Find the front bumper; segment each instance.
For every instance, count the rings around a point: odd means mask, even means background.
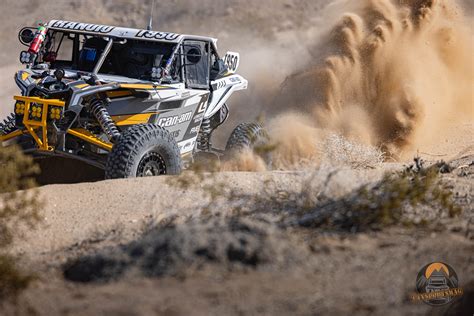
[[[15,113],[17,120],[17,125],[25,127],[23,131],[19,130],[1,137],[11,139],[11,134],[16,133],[16,137],[22,134],[30,134],[38,145],[38,150],[43,151],[53,151],[54,149],[48,142],[48,123],[62,118],[65,106],[65,102],[57,99],[44,99],[37,97],[14,96],[15,102]]]
[[[51,128],[54,122],[63,119],[65,108],[65,102],[57,99],[45,99],[37,97],[14,96],[15,101],[16,99],[15,108],[16,124],[18,129],[6,135],[0,135],[0,142],[7,141],[22,135],[31,135],[37,145],[37,150],[45,152],[53,152],[55,149],[48,140],[48,127]],[[66,133],[107,151],[111,151],[113,144],[104,141],[88,131],[80,128],[68,129]]]

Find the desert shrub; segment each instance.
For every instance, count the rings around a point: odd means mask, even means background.
[[[29,283],[33,280],[33,276],[25,273],[16,268],[16,263],[15,258],[4,254],[0,255],[0,299],[7,297],[14,297],[29,285]]]
[[[459,215],[462,210],[453,201],[452,193],[440,179],[438,164],[430,168],[425,168],[417,163],[402,172],[385,175],[383,179],[375,184],[364,185],[343,198],[332,200],[304,214],[296,221],[300,226],[329,228],[355,232],[371,229],[379,229],[389,226],[399,224],[413,225],[426,224],[435,218],[439,218],[445,215],[451,217]],[[414,221],[410,216],[416,208],[424,210],[419,221]]]
[[[41,204],[38,192],[29,189],[35,188],[35,182],[34,177],[39,171],[38,167],[34,164],[32,158],[24,155],[15,147],[0,147],[0,167],[2,171],[0,173],[0,299],[9,296],[17,294],[28,285],[32,278],[28,275],[20,271],[16,266],[16,259],[9,254],[9,247],[15,239],[15,232],[23,228],[33,228],[40,218],[38,214]]]
[[[251,192],[245,192],[230,184],[226,176],[198,171],[178,178],[170,179],[169,184],[183,190],[200,190],[203,196],[202,211],[206,214],[219,214],[223,207],[227,208],[224,214],[268,218],[282,226],[299,226],[317,228],[333,231],[358,232],[368,230],[376,230],[393,225],[422,226],[429,224],[439,224],[438,219],[458,216],[462,210],[454,202],[452,192],[438,174],[448,171],[447,163],[438,163],[428,168],[424,167],[422,162],[417,159],[414,164],[399,172],[388,172],[381,180],[356,187],[351,191],[340,195],[328,191],[329,184],[340,169],[326,170],[322,167],[292,182],[292,187],[285,187],[270,177],[264,180]]]
[[[220,273],[237,270],[244,271],[251,269],[274,270],[289,270],[305,264],[308,260],[309,253],[307,248],[298,244],[292,237],[279,230],[273,225],[269,223],[233,217],[229,218],[214,217],[212,218],[191,219],[182,224],[159,227],[151,230],[138,239],[128,244],[99,250],[97,254],[89,255],[69,261],[64,267],[64,275],[67,280],[78,282],[104,282],[120,278],[126,273],[138,273],[147,277],[185,276],[199,271],[205,271],[207,267],[213,267],[219,269]]]

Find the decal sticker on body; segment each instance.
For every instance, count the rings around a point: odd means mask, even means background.
[[[169,117],[163,117],[158,120],[158,125],[162,126],[163,127],[170,127],[190,121],[192,117],[192,112],[188,112],[186,113]]]
[[[171,133],[178,143],[182,155],[190,152],[194,149],[198,135],[208,103],[209,95],[207,91],[206,93],[194,96],[183,101],[184,104],[180,108],[161,111],[160,109],[158,114],[154,115],[150,118],[150,123],[155,123],[167,129]]]
[[[63,21],[54,21],[50,27],[57,28],[84,31],[93,32],[97,32],[105,34],[109,33],[115,29],[115,27],[111,26],[94,24],[84,23],[73,22]]]
[[[136,33],[135,37],[140,38],[154,39],[163,40],[175,41],[180,35],[179,34],[164,32],[160,32],[144,30],[141,30]]]

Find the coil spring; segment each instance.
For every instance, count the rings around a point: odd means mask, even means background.
[[[10,114],[3,122],[4,123],[0,123],[0,135],[6,135],[16,130],[15,117],[15,115],[14,114]]]
[[[117,140],[121,135],[110,115],[105,107],[106,106],[106,102],[102,100],[98,99],[93,99],[90,103],[91,112],[97,120],[102,128],[104,132],[111,141]]]
[[[208,119],[204,119],[202,123],[198,140],[198,149],[202,151],[209,151],[211,147],[211,141],[210,141],[212,130],[211,125],[211,121],[208,117]]]

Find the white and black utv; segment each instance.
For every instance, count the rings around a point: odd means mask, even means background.
[[[37,29],[25,28],[20,31],[19,40],[29,48],[20,54],[20,61],[27,66],[14,76],[22,95],[15,96],[14,113],[0,125],[0,139],[5,145],[15,140],[25,152],[38,156],[57,156],[77,159],[105,170],[105,178],[120,178],[180,173],[183,166],[193,162],[194,157],[202,153],[221,156],[224,151],[213,148],[211,144],[211,133],[227,119],[229,112],[226,102],[233,92],[247,88],[247,80],[235,73],[239,63],[239,53],[229,53],[222,58],[217,52],[216,39],[205,37],[66,21],[53,20]],[[259,124],[240,124],[232,134],[227,149],[249,146],[263,131]]]

